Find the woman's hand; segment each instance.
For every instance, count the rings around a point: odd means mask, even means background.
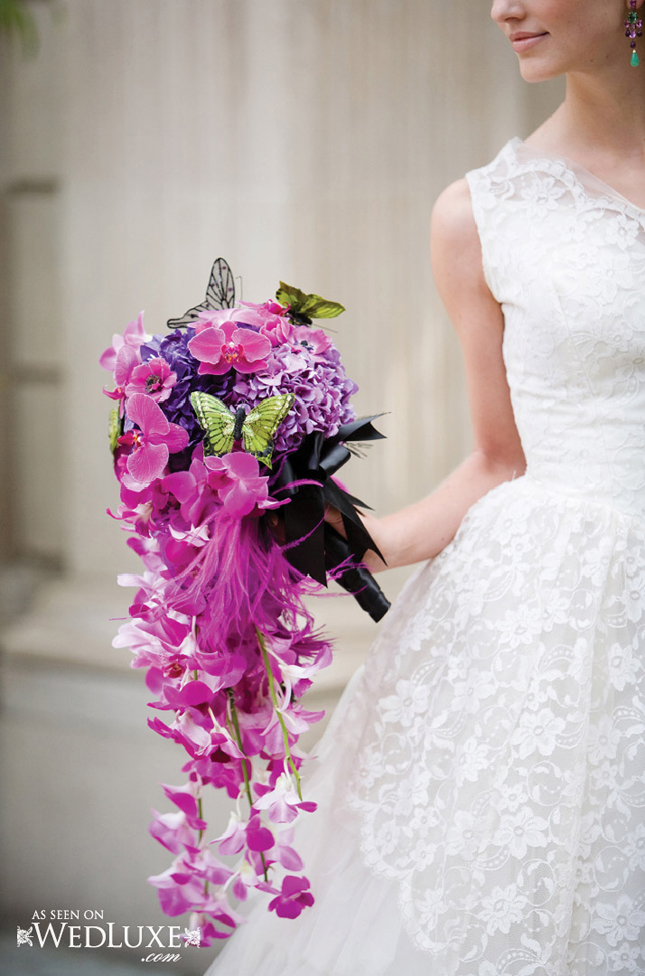
[[[277,511],[268,511],[265,517],[270,531],[277,543],[283,547],[286,543],[286,537],[284,521]]]
[[[346,540],[347,536],[344,526],[342,515],[339,509],[326,503],[324,513],[324,521],[328,523],[333,528]]]
[[[381,538],[382,534],[380,521],[375,517],[357,510],[362,522],[377,546],[383,553]],[[341,512],[333,506],[327,504],[325,508],[324,520],[344,538],[347,538]],[[362,556],[361,561],[373,574],[389,567],[373,550],[369,549]]]

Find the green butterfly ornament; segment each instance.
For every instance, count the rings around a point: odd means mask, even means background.
[[[327,300],[316,294],[308,294],[281,281],[276,294],[277,301],[284,306],[289,306],[289,316],[295,323],[311,325],[313,319],[327,319],[336,317],[346,310],[340,303]]]
[[[295,394],[276,395],[264,399],[246,415],[244,407],[239,405],[234,415],[224,402],[212,395],[204,392],[195,391],[190,394],[191,404],[201,427],[206,432],[203,440],[205,456],[220,456],[231,452],[235,442],[242,441],[245,451],[253,455],[270,469],[274,435],[295,401]]]

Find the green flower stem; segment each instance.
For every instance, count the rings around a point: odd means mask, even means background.
[[[200,796],[197,801],[198,805],[198,815],[200,820],[203,820],[203,812],[202,799]],[[203,890],[205,895],[209,894],[208,893],[209,887],[209,881],[206,879],[204,882],[204,886]],[[205,830],[200,828],[199,833],[199,841],[201,845],[201,843]]]
[[[228,687],[227,692],[231,715],[231,717],[238,746],[244,757],[242,761],[242,768],[245,786],[245,790],[250,807],[254,806],[253,805],[247,766],[246,765],[248,761],[243,749],[242,740],[237,711],[235,706],[233,689]],[[261,851],[260,856],[263,868],[265,882],[268,882],[268,869],[264,855]]]
[[[256,626],[256,632],[267,674],[270,694],[273,706],[282,730],[286,759],[295,777],[298,795],[300,800],[302,801],[301,781],[300,776],[290,751],[288,736],[288,732],[282,715],[278,707],[277,696],[275,686],[275,681],[271,666],[264,636]]]
[[[244,757],[241,764],[244,780],[246,796],[251,807],[253,803],[250,786],[250,782],[247,767],[247,759],[243,749],[242,739],[236,707],[235,708],[234,696],[232,688],[228,688],[227,692],[231,714],[231,717],[235,733],[237,744]]]
[[[202,799],[200,796],[197,802],[198,804],[198,815],[200,820],[203,820],[203,814]],[[204,829],[199,829],[199,842],[201,843],[202,838],[204,834]]]

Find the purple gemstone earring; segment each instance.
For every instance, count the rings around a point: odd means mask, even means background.
[[[630,0],[630,11],[625,22],[625,36],[630,39],[631,57],[630,62],[632,67],[638,67],[640,62],[638,54],[636,50],[636,37],[642,37],[643,20],[639,17],[636,8],[636,0]]]

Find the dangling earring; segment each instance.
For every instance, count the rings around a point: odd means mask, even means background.
[[[630,11],[625,22],[626,36],[630,39],[631,57],[630,62],[632,67],[638,67],[640,62],[638,54],[636,50],[636,37],[642,37],[642,31],[643,23],[636,10],[636,0],[630,0]]]

